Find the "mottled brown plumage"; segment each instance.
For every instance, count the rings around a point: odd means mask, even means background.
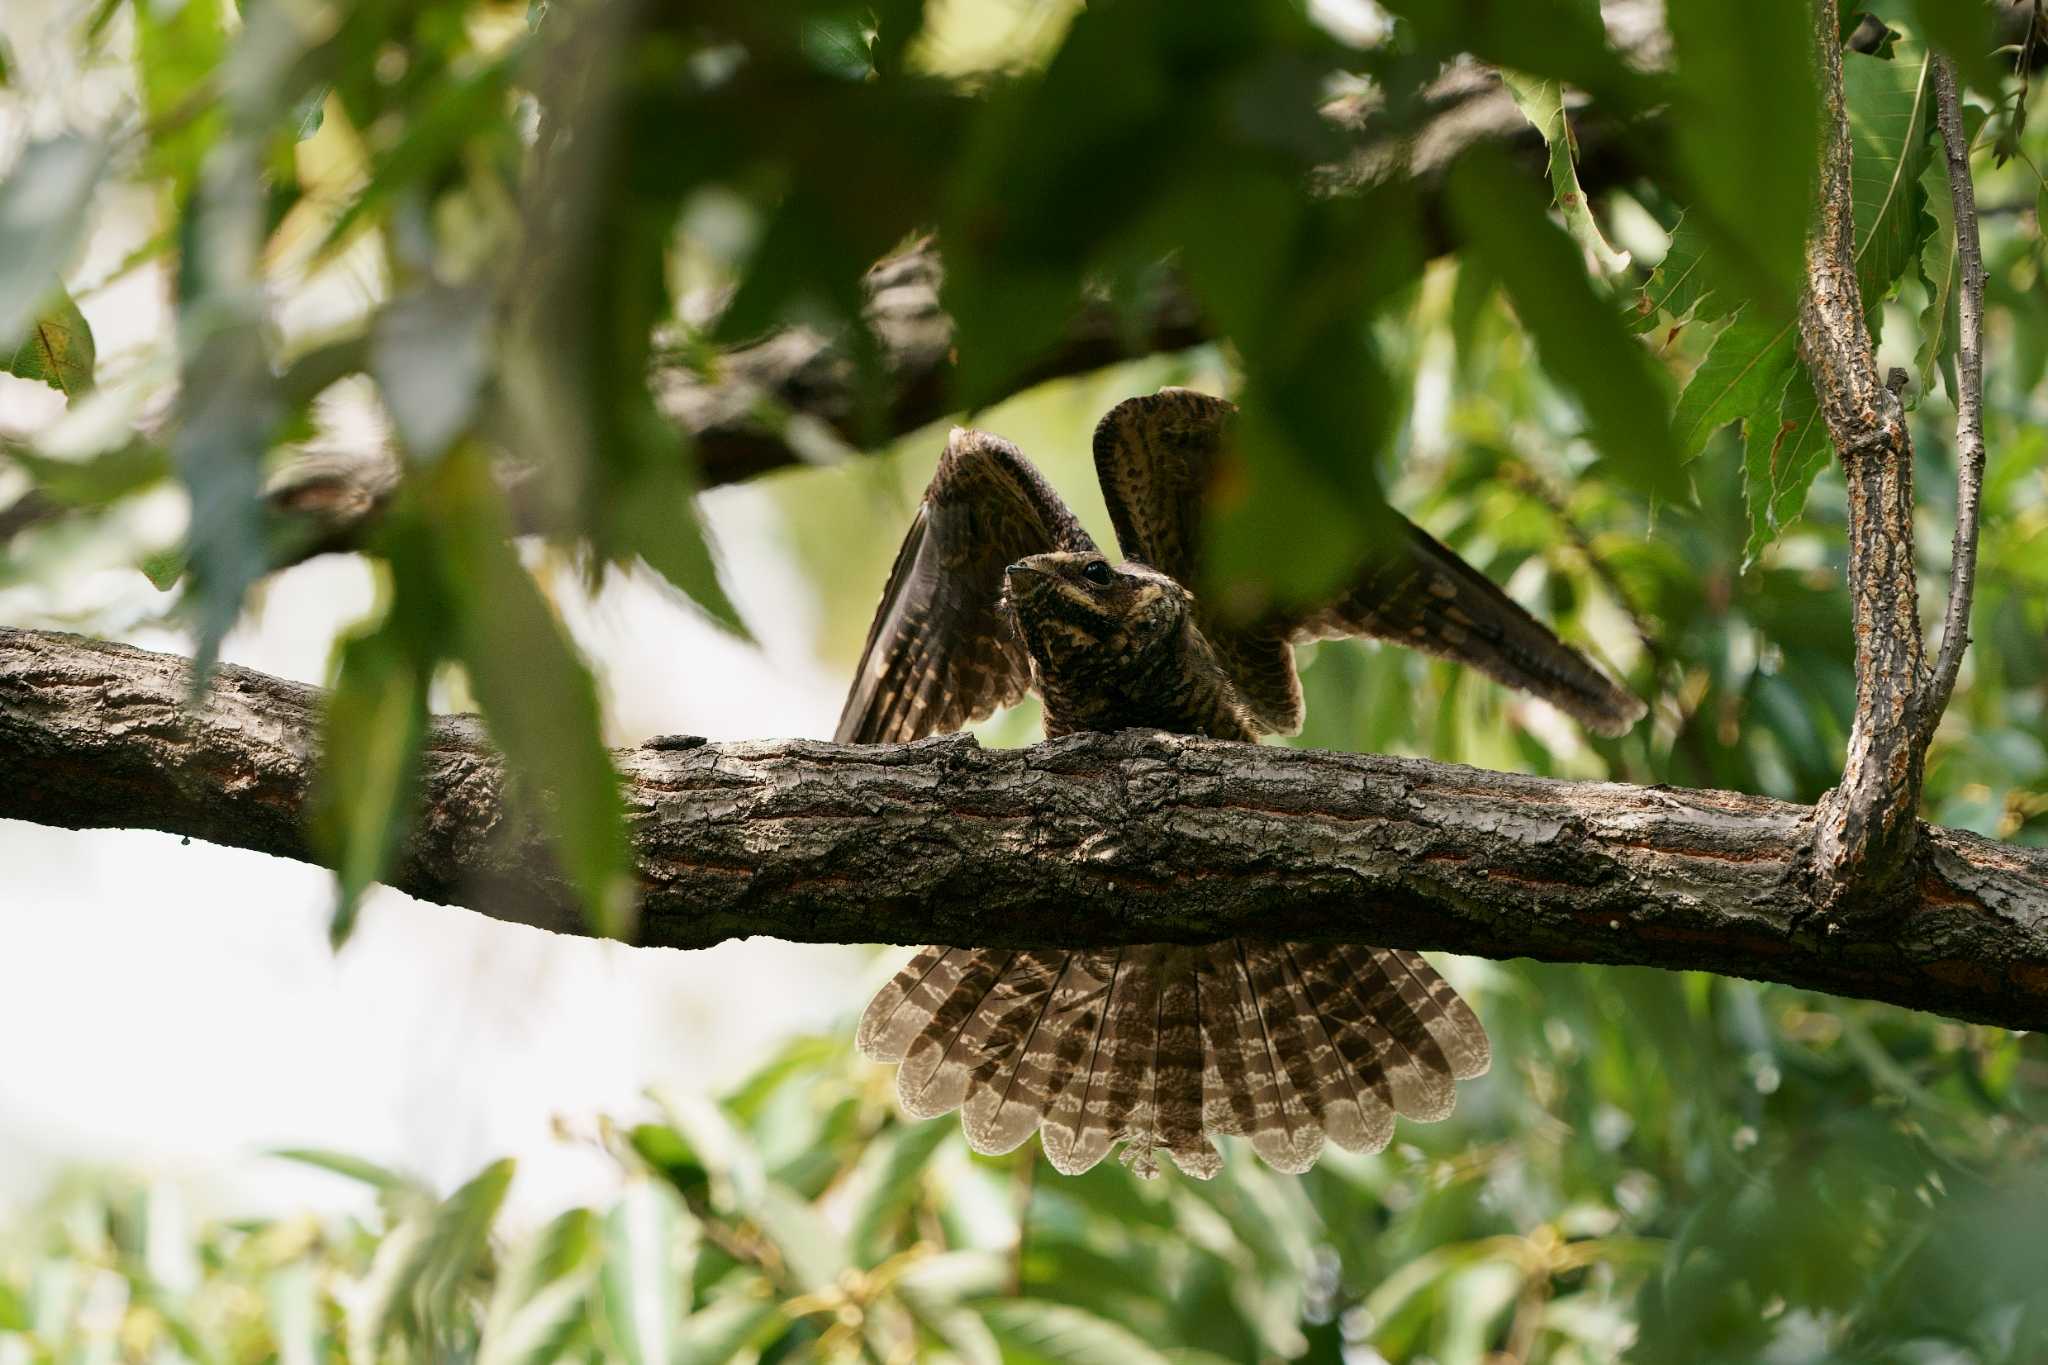
[[[1626,730],[1643,708],[1450,551],[1407,522],[1335,602],[1244,626],[1217,619],[1185,587],[1200,574],[1201,515],[1235,412],[1223,399],[1172,389],[1113,408],[1095,432],[1096,465],[1126,562],[1112,565],[1016,447],[985,433],[955,430],[896,561],[838,728],[841,743],[904,741],[962,727],[1037,689],[1049,734],[1140,727],[1242,740],[1298,729],[1303,709],[1291,644],[1332,635],[1376,635],[1453,658],[1550,700],[1602,734]],[[969,1142],[980,1152],[1009,1152],[1039,1130],[1048,1159],[1063,1173],[1087,1171],[1120,1142],[1127,1165],[1150,1176],[1163,1149],[1184,1172],[1206,1178],[1221,1168],[1212,1134],[1242,1136],[1277,1170],[1308,1170],[1328,1140],[1353,1151],[1378,1151],[1390,1141],[1396,1114],[1428,1121],[1451,1112],[1455,1081],[1485,1072],[1490,1050],[1480,1021],[1416,953],[1348,946],[1234,940],[1202,946],[1146,945],[1087,951],[923,948],[864,1012],[857,1041],[867,1056],[900,1064],[897,1089],[906,1113],[928,1118],[960,1107]]]

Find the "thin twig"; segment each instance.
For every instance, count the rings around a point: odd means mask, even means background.
[[[1937,119],[1945,148],[1962,279],[1959,313],[1957,376],[1957,522],[1953,546],[1951,579],[1940,648],[1920,711],[1923,744],[1931,736],[1951,696],[1968,641],[1969,620],[1974,589],[1985,451],[1983,430],[1981,344],[1984,274],[1968,145],[1953,68],[1949,58],[1937,54],[1933,60]]]

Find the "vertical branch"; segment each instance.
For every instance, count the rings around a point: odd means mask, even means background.
[[[1924,666],[1915,581],[1911,444],[1899,399],[1879,379],[1855,272],[1851,158],[1835,0],[1815,0],[1815,58],[1819,62],[1822,140],[1818,203],[1806,250],[1807,286],[1800,305],[1800,348],[1844,470],[1849,504],[1848,575],[1855,637],[1856,705],[1841,784],[1819,804],[1812,866],[1819,905],[1831,911],[1849,901],[1880,901],[1911,852],[1923,770],[1920,713]]]
[[[1981,343],[1984,275],[1968,143],[1953,66],[1946,56],[1936,55],[1933,65],[1937,120],[1945,150],[1962,278],[1957,366],[1957,518],[1952,557],[1951,578],[1940,649],[1923,701],[1920,720],[1922,746],[1930,739],[1951,696],[1967,644],[1976,565],[1981,489],[1985,459],[1983,427]]]

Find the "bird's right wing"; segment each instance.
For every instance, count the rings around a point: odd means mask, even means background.
[[[1502,683],[1546,699],[1600,735],[1620,735],[1642,717],[1646,707],[1451,550],[1396,513],[1389,512],[1388,534],[1372,546],[1349,586],[1336,600],[1246,624],[1224,620],[1198,596],[1196,609],[1202,629],[1262,727],[1284,734],[1300,729],[1303,703],[1292,659],[1292,642],[1361,635],[1385,639],[1478,669]],[[1192,586],[1199,580],[1203,508],[1237,409],[1226,400],[1182,388],[1121,402],[1102,419],[1094,438],[1095,459],[1108,507],[1125,552]]]
[[[1021,698],[1031,682],[1028,656],[999,604],[1006,566],[1027,556],[1044,552],[1093,550],[1094,544],[1050,485],[1014,445],[987,433],[955,428],[897,556],[834,737],[840,743],[900,743],[962,728]]]

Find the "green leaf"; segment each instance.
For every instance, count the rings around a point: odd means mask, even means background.
[[[1901,40],[1891,61],[1848,51],[1843,58],[1843,85],[1852,142],[1852,180],[1858,281],[1866,312],[1874,316],[1881,300],[1889,297],[1906,271],[1916,263],[1927,227],[1921,179],[1929,164],[1933,91],[1930,58],[1924,49]]]
[[[220,82],[229,46],[224,0],[181,0],[178,4],[138,3],[131,7],[136,17],[136,51],[144,110],[156,132],[150,144],[149,161],[152,171],[173,181],[173,203],[186,204],[199,180],[201,164],[226,125]]]
[[[381,1238],[367,1270],[345,1304],[345,1333],[350,1359],[369,1361],[380,1360],[383,1342],[407,1321],[411,1291],[424,1270],[429,1240],[429,1213],[421,1208],[399,1219]]]
[[[1674,227],[1669,248],[1642,291],[1634,316],[1637,331],[1645,331],[1656,325],[1660,315],[1677,321],[1710,322],[1727,316],[1741,301],[1719,286],[1705,259],[1709,248],[1706,232],[1687,216]]]
[[[867,79],[873,72],[865,14],[842,14],[802,20],[800,46],[805,57],[822,73],[843,80],[858,81]]]
[[[1673,424],[1685,458],[1696,458],[1710,436],[1724,426],[1761,410],[1776,410],[1776,398],[1784,392],[1785,378],[1796,362],[1797,328],[1791,322],[1758,320],[1748,310],[1722,330],[1679,398]]]
[[[177,298],[180,320],[180,384],[169,450],[190,497],[191,513],[186,542],[189,582],[186,599],[198,632],[192,683],[197,690],[210,674],[221,641],[238,616],[248,589],[270,569],[268,525],[262,496],[265,458],[285,415],[266,349],[267,320],[262,268],[263,218],[262,182],[252,146],[235,139],[214,150],[214,169],[183,219]]]
[[[493,1163],[443,1201],[431,1218],[421,1253],[419,1273],[411,1285],[413,1324],[417,1338],[440,1346],[442,1355],[451,1343],[460,1340],[459,1300],[472,1274],[483,1264],[493,1226],[515,1172],[516,1163],[510,1157]]]
[[[59,286],[56,300],[34,322],[13,356],[1,369],[24,379],[39,381],[73,398],[90,389],[94,381],[96,350],[91,328],[68,291]]]
[[[1767,546],[1800,515],[1812,482],[1833,458],[1833,448],[1805,365],[1795,362],[1775,404],[1748,416],[1745,434],[1743,487],[1750,528],[1744,551],[1744,569],[1754,564]]]
[[[540,815],[561,865],[597,932],[616,937],[630,934],[634,910],[632,861],[618,779],[604,742],[595,682],[516,553],[508,514],[481,447],[466,442],[451,450],[423,481],[432,552],[452,613],[452,653],[465,665],[493,740],[506,759],[523,805]]]
[[[821,1214],[792,1190],[772,1180],[763,1189],[750,1214],[762,1232],[778,1250],[798,1287],[813,1293],[829,1290],[853,1265],[843,1237]]]
[[[462,155],[483,130],[506,127],[502,112],[512,75],[528,51],[523,42],[514,42],[504,53],[467,76],[436,83],[431,97],[405,128],[397,143],[376,161],[366,186],[337,217],[315,253],[316,259],[325,259],[350,239],[360,225],[382,214],[400,191],[431,178]]]
[[[1465,52],[1497,65],[1514,68],[1541,78],[1559,79],[1585,90],[1615,94],[1632,90],[1636,84],[1610,45],[1597,0],[1530,0],[1526,3],[1489,3],[1485,0],[1386,0],[1384,7],[1412,23],[1426,45],[1446,54]]]
[[[273,1149],[269,1155],[331,1172],[368,1185],[383,1193],[407,1196],[424,1195],[427,1189],[417,1180],[355,1155],[322,1149],[306,1148]]]
[[[1937,370],[1954,402],[1957,383],[1955,367],[1959,341],[1961,264],[1957,243],[1954,207],[1943,158],[1931,157],[1922,179],[1922,190],[1935,227],[1922,244],[1919,262],[1920,276],[1928,300],[1919,317],[1920,346],[1916,354],[1916,373],[1921,396],[1931,392]]]
[[[769,1287],[761,1284],[761,1298],[735,1294],[712,1301],[684,1320],[676,1335],[675,1365],[723,1365],[744,1351],[759,1345],[788,1322],[780,1307],[766,1296]]]
[[[1539,79],[1504,69],[1501,79],[1524,115],[1543,137],[1548,151],[1554,205],[1559,208],[1567,229],[1604,275],[1617,275],[1628,270],[1629,255],[1617,251],[1605,240],[1578,179],[1574,163],[1575,149],[1563,102],[1563,86],[1555,79]]]
[[[281,1268],[271,1274],[265,1283],[266,1320],[277,1347],[277,1365],[318,1365],[325,1359],[319,1288],[311,1264],[301,1261]]]
[[[70,507],[87,509],[107,507],[164,480],[170,473],[170,462],[164,449],[140,440],[80,460],[61,458],[10,445],[0,447],[0,460],[15,464],[29,474],[39,492],[50,499]]]
[[[321,767],[311,815],[311,832],[320,856],[337,872],[336,904],[331,918],[330,939],[337,948],[349,937],[362,894],[389,872],[411,822],[420,747],[426,728],[433,657],[415,646],[422,632],[396,617],[398,607],[375,629],[352,636],[340,648],[340,665],[325,715]]]
[[[677,1195],[666,1183],[649,1177],[632,1180],[604,1222],[605,1255],[601,1275],[602,1303],[611,1342],[630,1365],[667,1365],[675,1358],[678,1329],[686,1309],[695,1245],[694,1229]]]
[[[713,1207],[723,1214],[750,1216],[758,1204],[768,1181],[757,1149],[720,1106],[700,1095],[658,1088],[653,1098],[708,1175]]]
[[[1578,403],[1588,420],[1591,438],[1621,477],[1658,497],[1682,497],[1686,486],[1679,467],[1684,452],[1675,440],[1662,378],[1645,349],[1627,330],[1615,311],[1595,293],[1576,248],[1517,184],[1513,171],[1496,152],[1466,153],[1453,168],[1448,184],[1452,216],[1465,242],[1499,276],[1548,373]]]
[[[1954,0],[1913,0],[1912,11],[1919,35],[1928,47],[1951,56],[1961,76],[1972,86],[1988,95],[2000,93],[2011,67],[2002,65],[1994,54],[1999,44],[1993,7],[1987,4],[1959,3]]]
[[[870,1145],[848,1181],[855,1198],[846,1228],[853,1253],[862,1265],[874,1265],[886,1256],[888,1226],[909,1208],[924,1183],[933,1154],[951,1133],[950,1125],[934,1123],[899,1125]]]
[[[987,1251],[951,1251],[921,1258],[902,1271],[893,1284],[895,1299],[967,1365],[999,1365],[1003,1355],[993,1333],[967,1300],[999,1296],[1007,1292],[1010,1270],[1003,1257]]]
[[[1812,205],[1817,161],[1817,111],[1810,7],[1778,0],[1671,0],[1666,10],[1675,56],[1677,101],[1669,116],[1678,164],[1691,188],[1690,216],[1711,248],[1705,262],[1717,280],[1773,317],[1791,317],[1804,284],[1803,246]]]
[[[491,369],[490,330],[494,301],[489,288],[428,285],[395,298],[378,311],[370,327],[368,363],[407,451],[416,460],[433,461],[470,428]]]
[[[83,243],[87,213],[107,158],[103,147],[81,137],[66,135],[28,144],[0,188],[0,353],[13,353],[60,290],[60,277]]]
[[[596,1217],[588,1210],[572,1209],[547,1224],[501,1270],[487,1310],[475,1365],[545,1365],[560,1358],[566,1342],[582,1322],[590,1289],[598,1275],[603,1255]]]
[[[1005,1361],[1060,1362],[1064,1365],[1169,1365],[1168,1359],[1125,1328],[1083,1310],[1060,1304],[1029,1299],[1013,1299],[982,1304],[981,1314],[1003,1348]]]

